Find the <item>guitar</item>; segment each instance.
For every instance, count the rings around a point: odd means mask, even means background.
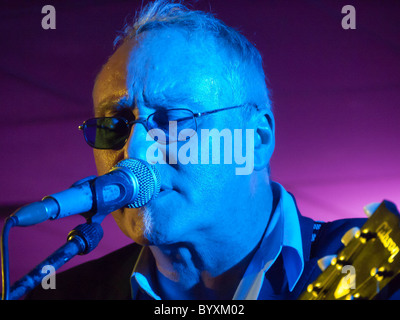
[[[380,293],[382,289],[400,273],[400,217],[394,205],[388,201],[383,201],[365,223],[361,229],[353,228],[346,232],[342,239],[344,247],[337,255],[325,257],[319,260],[318,264],[323,271],[314,282],[308,285],[307,290],[300,295],[299,300],[372,300]]]

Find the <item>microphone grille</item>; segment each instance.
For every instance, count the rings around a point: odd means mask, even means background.
[[[136,197],[132,203],[125,206],[131,208],[138,208],[143,206],[153,199],[156,198],[160,190],[161,185],[161,181],[159,171],[152,165],[142,160],[136,159],[126,159],[117,163],[114,167],[124,167],[130,170],[138,180],[138,187],[139,189]]]

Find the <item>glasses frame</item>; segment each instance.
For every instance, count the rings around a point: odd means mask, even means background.
[[[78,128],[79,130],[83,131],[84,137],[87,144],[91,147],[96,149],[105,150],[118,150],[122,149],[129,137],[129,134],[126,139],[123,146],[120,148],[97,148],[92,145],[88,140],[86,136],[85,130],[87,122],[93,120],[110,118],[115,119],[120,119],[124,121],[126,125],[130,132],[133,126],[138,123],[142,124],[145,128],[148,133],[149,129],[149,119],[158,111],[155,111],[144,119],[140,119],[129,121],[123,117],[116,116],[114,117],[101,117],[91,118],[83,122]],[[211,110],[210,111],[198,112],[196,113],[189,109],[185,108],[175,108],[169,109],[166,111],[175,110],[184,110],[192,113],[195,126],[194,130],[197,132],[197,123],[196,118],[200,118],[200,117],[220,112],[220,111],[224,111],[243,107],[249,104],[240,105]],[[186,117],[174,120],[175,121],[181,121],[190,118]],[[157,129],[156,127],[151,129]]]

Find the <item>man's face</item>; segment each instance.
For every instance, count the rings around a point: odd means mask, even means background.
[[[93,93],[93,97],[96,117],[112,116],[118,114],[130,117],[143,118],[161,108],[185,108],[197,113],[241,104],[247,101],[235,101],[231,80],[222,57],[213,45],[204,41],[188,41],[179,31],[169,30],[165,32],[144,32],[139,39],[126,42],[113,54],[98,76]],[[225,164],[222,151],[220,164],[181,164],[178,158],[171,162],[169,151],[171,147],[178,149],[186,142],[173,142],[177,145],[160,145],[159,149],[165,156],[167,164],[155,164],[161,175],[161,191],[157,198],[141,208],[137,209],[124,208],[112,213],[121,230],[138,244],[160,245],[185,241],[200,241],[205,237],[227,237],[235,225],[242,222],[246,207],[252,196],[251,175],[236,175],[236,163]],[[129,139],[122,150],[94,150],[98,174],[106,174],[117,162],[127,158],[136,158],[153,162],[146,155],[150,146],[154,145],[155,141],[146,141],[147,132],[143,125],[137,124],[133,126]],[[240,108],[221,112],[198,118],[198,135],[202,129],[232,130],[244,127]],[[199,140],[199,154],[201,154],[200,138]]]

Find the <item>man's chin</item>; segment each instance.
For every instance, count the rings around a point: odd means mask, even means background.
[[[133,234],[130,238],[136,243],[142,246],[163,246],[168,245],[170,241],[166,240],[165,236],[161,236],[153,233],[143,233],[139,234],[135,233],[137,234]]]

